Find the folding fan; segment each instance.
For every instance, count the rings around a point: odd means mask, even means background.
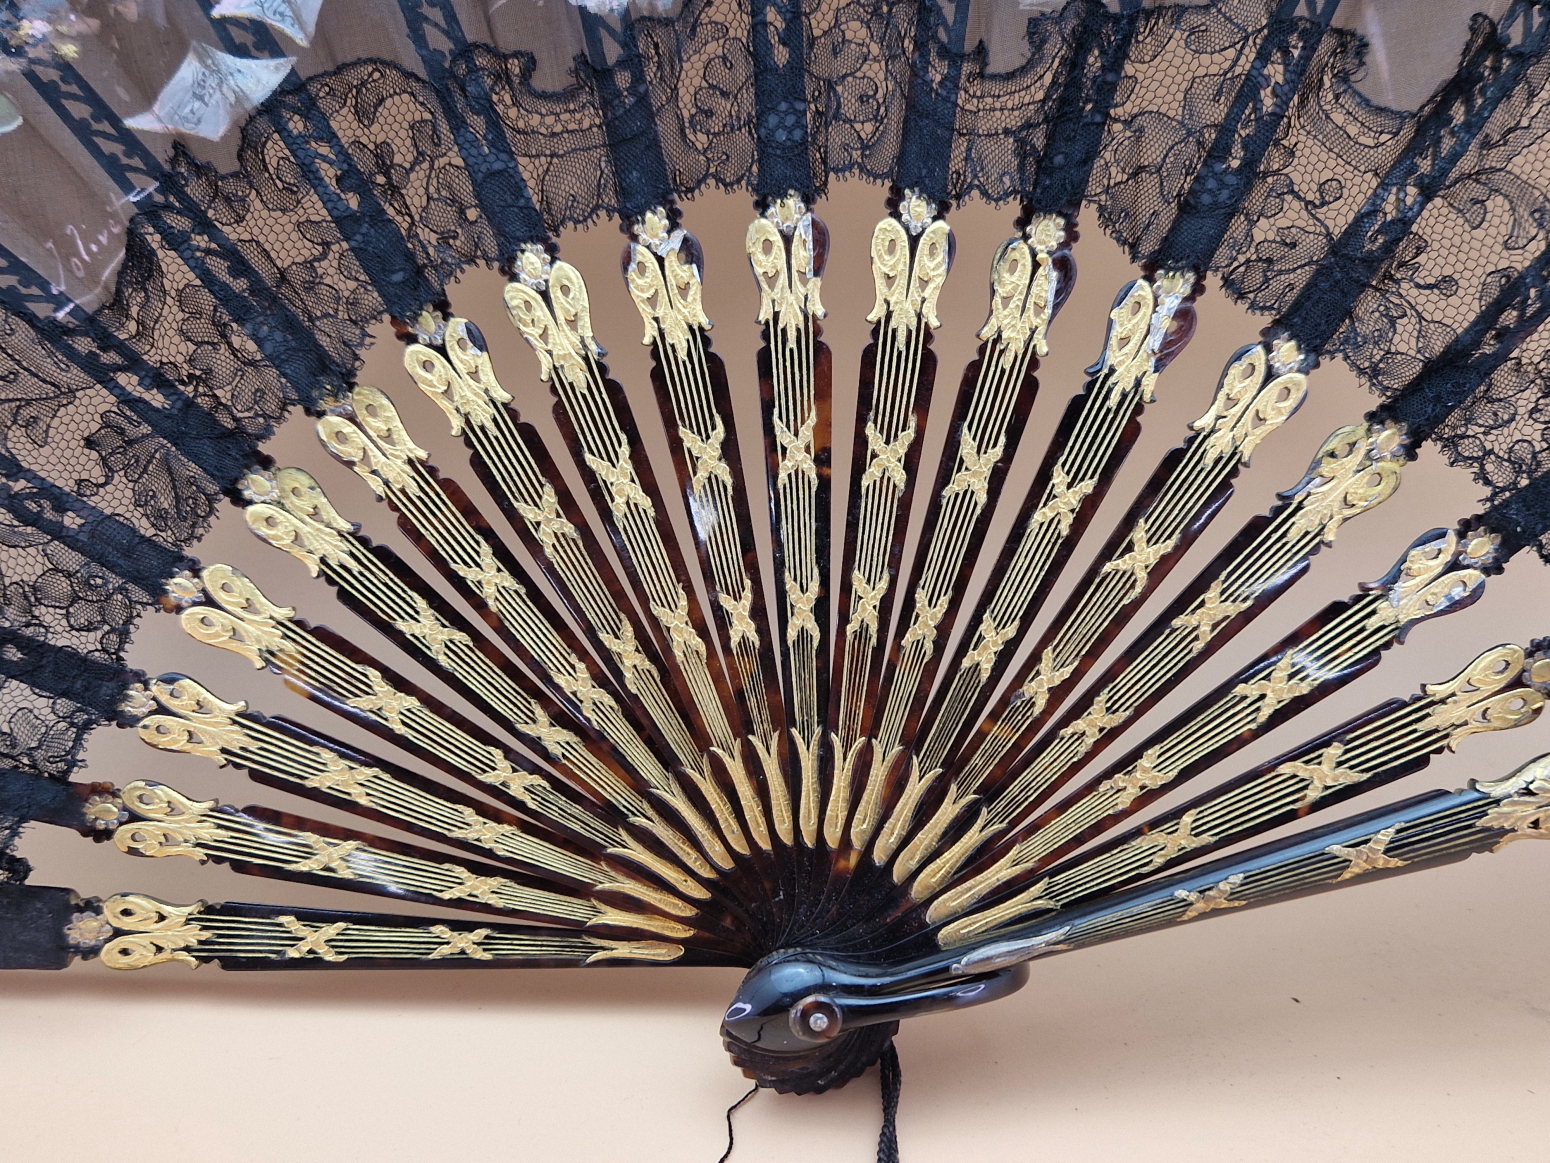
[[[4,299],[3,675],[6,840],[37,820],[146,858],[178,857],[375,898],[336,908],[158,899],[131,887],[102,899],[26,882],[26,861],[6,855],[0,965],[47,969],[94,956],[119,969],[212,962],[228,970],[732,965],[748,970],[721,1027],[730,1058],[760,1085],[803,1094],[842,1085],[881,1059],[902,1018],[989,1002],[1022,986],[1035,959],[1550,836],[1550,759],[1348,815],[1328,810],[1416,771],[1473,735],[1532,723],[1550,693],[1550,639],[1476,643],[1475,659],[1211,786],[1184,786],[1397,652],[1417,624],[1465,610],[1524,549],[1550,558],[1550,398],[1544,380],[1550,246],[1550,12],[1536,0],[1477,17],[1408,112],[1364,92],[1366,43],[1325,0],[1213,0],[1177,6],[694,0],[668,10],[403,0],[371,7],[222,1],[74,8],[6,1]],[[1489,497],[1451,528],[1419,529],[1400,560],[1213,685],[1191,677],[1388,499],[1424,442],[1472,470]],[[1227,361],[1210,403],[1111,525],[1096,518],[1168,365],[1190,340],[1207,278],[1269,322]],[[1189,579],[1149,622],[1138,617],[1336,355],[1383,397],[1316,446],[1272,507],[1184,568]],[[1101,351],[1050,431],[1028,424],[1053,323],[1075,283],[1079,212],[1127,248],[1137,276],[1116,290]],[[868,303],[825,303],[824,186],[840,173],[880,182]],[[135,621],[154,606],[194,638],[277,676],[262,707],[125,650]],[[620,275],[567,263],[553,236],[606,213],[620,221],[634,320],[594,318],[588,286]],[[87,732],[110,721],[167,753],[166,781],[72,782]],[[759,288],[757,366],[728,366],[710,346],[716,286],[737,260]],[[687,197],[713,185],[752,194],[744,252],[706,264]],[[854,416],[839,414],[823,319],[840,310],[870,322]],[[989,306],[973,362],[939,372],[932,342],[944,296],[982,296]],[[558,440],[523,418],[489,353],[522,341],[552,398]],[[310,608],[250,579],[243,560],[277,552],[330,585],[346,611]],[[1006,241],[991,255],[957,254],[950,210],[971,195],[1007,205]],[[185,795],[178,773],[210,760],[263,785],[259,807]],[[647,345],[657,412],[632,410],[600,343]],[[242,561],[190,557],[225,496],[258,539]],[[306,464],[276,462],[261,446],[291,407],[305,409],[319,444]],[[468,460],[433,464],[401,401],[424,394]],[[356,381],[367,330],[388,318],[403,348],[394,382]],[[356,520],[369,497],[390,507],[416,559],[369,541]],[[364,730],[371,749],[285,717],[295,694]],[[476,262],[504,273],[503,304],[466,302],[451,280]],[[358,617],[414,662],[413,673],[356,642]],[[1178,689],[1190,704],[1156,729],[1126,729]],[[311,470],[333,458],[360,486],[326,495]],[[922,454],[930,409],[951,417],[941,457]],[[675,480],[653,472],[643,432],[667,441]],[[1038,466],[1027,489],[1006,484],[1022,447]],[[309,817],[308,802],[351,814],[349,828]],[[735,414],[758,394],[757,432]]]

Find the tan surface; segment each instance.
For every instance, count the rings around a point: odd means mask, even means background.
[[[1542,1160],[1549,1099],[1550,845],[1517,844],[1502,855],[1041,962],[1023,994],[983,1010],[911,1023],[898,1040],[906,1077],[900,1136],[909,1163],[985,1159],[1082,1160]],[[60,974],[0,976],[0,1108],[7,1161],[212,1161],[715,1160],[725,1143],[721,1111],[746,1088],[718,1047],[716,1023],[737,971],[612,968],[605,971],[237,974],[170,966],[119,975],[93,962]],[[1294,591],[1148,721],[1156,723],[1329,601],[1382,574],[1416,534],[1471,512],[1479,489],[1428,451],[1380,513],[1355,521]],[[1227,775],[1380,701],[1449,677],[1488,645],[1550,633],[1550,570],[1520,559],[1472,609],[1420,628],[1386,665],[1224,766]],[[34,829],[22,842],[41,884],[68,884],[92,895],[133,888],[181,902],[202,897],[377,908],[370,898],[250,879],[183,860],[135,861],[53,829]],[[761,1094],[739,1114],[738,1163],[799,1158],[809,1163],[871,1159],[878,1120],[875,1076],[832,1095],[801,1100]],[[1206,403],[1226,358],[1262,326],[1208,293],[1197,338],[1162,379],[1142,437],[1102,517],[1107,522]],[[1019,463],[1026,470],[1043,451],[1041,438],[1097,353],[1108,305],[1130,271],[1091,225],[1076,293],[1054,326],[1041,397]],[[1211,549],[1300,476],[1317,440],[1371,405],[1338,363],[1317,371],[1305,408],[1258,452],[1237,496],[1204,539]],[[710,257],[708,306],[736,390],[749,393],[756,297],[741,256],[746,199],[707,196],[688,210]],[[878,190],[850,183],[820,208],[836,239],[825,290],[839,391],[852,385],[871,295],[865,243],[882,202]],[[160,616],[141,631],[132,657],[149,671],[185,670],[222,695],[358,737],[233,656],[196,645]],[[958,261],[942,305],[939,390],[953,391],[984,313],[987,264],[1013,214],[974,206],[954,214]],[[615,273],[621,237],[608,225],[567,240],[565,253],[591,280],[595,322],[616,374],[646,404],[638,319]],[[237,804],[284,799],[197,758],[156,754],[123,731],[95,736],[87,779],[156,778]],[[242,566],[274,597],[341,629],[358,629],[296,562],[254,542],[229,512],[199,554]],[[1550,724],[1479,737],[1383,794],[1390,798],[1501,773],[1550,747]],[[478,273],[453,292],[457,308],[485,326],[505,381],[531,412],[542,400],[530,357],[501,315],[495,275]],[[275,455],[313,470],[340,509],[380,540],[402,544],[361,483],[322,455],[302,418],[278,437]],[[471,488],[460,451],[399,369],[396,344],[380,343],[360,377],[390,392],[440,466]],[[1153,608],[1195,572],[1182,566]],[[926,448],[940,447],[945,416],[937,417]],[[357,640],[393,659],[371,631]]]

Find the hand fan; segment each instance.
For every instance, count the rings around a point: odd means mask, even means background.
[[[698,0],[671,9],[401,1],[364,29],[340,6],[189,1],[150,14],[5,4],[8,159],[69,190],[51,207],[19,168],[0,219],[5,376],[4,840],[36,820],[145,858],[179,857],[378,899],[330,906],[162,900],[129,887],[101,899],[27,882],[28,863],[9,851],[0,896],[0,966],[57,969],[82,956],[125,970],[175,964],[267,969],[733,966],[748,970],[721,1026],[730,1059],[761,1086],[805,1094],[841,1085],[883,1059],[901,1019],[990,1002],[1022,986],[1035,960],[1223,912],[1422,869],[1550,833],[1550,758],[1350,815],[1325,811],[1417,771],[1474,735],[1532,723],[1550,692],[1550,639],[1477,643],[1474,660],[1204,788],[1184,787],[1394,654],[1417,624],[1463,611],[1526,549],[1550,558],[1550,448],[1545,433],[1547,11],[1526,0],[1475,17],[1406,111],[1364,93],[1366,45],[1329,0],[1035,5]],[[1196,674],[1395,490],[1423,443],[1473,471],[1487,499],[1450,528],[1420,529],[1393,568],[1211,681]],[[1211,401],[1111,524],[1099,516],[1167,368],[1190,340],[1208,278],[1267,322],[1228,359]],[[1231,498],[1238,473],[1299,407],[1337,355],[1382,397],[1319,443],[1272,507],[1192,563],[1164,606],[1147,602]],[[1079,214],[1089,214],[1134,260],[1087,378],[1048,431],[1030,424],[1055,321],[1076,281]],[[128,649],[135,621],[156,607],[196,640],[282,678],[262,708]],[[195,546],[226,498],[262,544],[328,584],[346,611],[306,608]],[[872,302],[825,302],[830,251],[860,262],[863,240],[831,238],[821,199],[830,177],[853,173],[884,186],[868,244]],[[590,288],[619,275],[568,263],[554,236],[604,215],[618,219],[633,319],[599,317]],[[165,782],[73,780],[88,732],[112,721],[168,754]],[[724,363],[707,334],[730,259],[751,266],[761,346],[753,367]],[[694,234],[692,194],[716,186],[753,196],[743,252],[708,256]],[[978,294],[990,293],[976,357],[939,377],[933,341],[944,296]],[[970,196],[1007,206],[1006,240],[965,274],[951,211]],[[178,791],[178,772],[202,759],[262,783],[265,804],[243,807]],[[871,323],[851,414],[823,328],[841,310]],[[524,414],[490,352],[521,341],[553,417]],[[631,407],[600,342],[647,347],[655,410]],[[403,350],[394,383],[358,381],[368,330],[388,319]],[[318,443],[295,465],[262,450],[288,409],[303,409]],[[404,398],[427,399],[468,463],[433,462]],[[391,509],[414,560],[364,536],[357,516],[368,495]],[[502,271],[502,303],[467,302],[454,277],[475,263]],[[285,715],[295,694],[340,718],[338,736]],[[345,464],[359,487],[325,493],[313,469]],[[386,658],[357,642],[357,617],[394,648]],[[1146,715],[1180,689],[1191,701],[1160,725]],[[1020,449],[1034,470],[1026,488],[1007,474]],[[933,411],[948,440],[925,452]]]

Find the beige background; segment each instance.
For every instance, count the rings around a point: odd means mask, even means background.
[[[1550,1104],[1549,845],[1517,844],[1501,855],[1040,962],[1022,994],[985,1009],[909,1023],[898,1040],[906,1080],[899,1129],[909,1163],[1010,1158],[1048,1160],[1543,1160]],[[737,971],[646,969],[392,973],[239,974],[171,966],[120,975],[91,962],[62,973],[0,977],[0,1116],[7,1160],[231,1161],[716,1160],[726,1140],[720,1112],[747,1088],[720,1050],[716,1029]],[[1157,723],[1329,601],[1382,574],[1416,534],[1472,512],[1479,489],[1428,450],[1384,508],[1352,524],[1300,585],[1147,721]],[[1532,558],[1518,560],[1474,608],[1422,627],[1381,668],[1213,773],[1225,776],[1385,699],[1449,677],[1488,646],[1550,633],[1549,571]],[[35,829],[22,840],[39,884],[68,884],[89,895],[139,889],[176,901],[234,899],[376,908],[371,898],[252,879],[182,860],[137,861],[55,829]],[[738,1115],[738,1160],[860,1161],[872,1158],[878,1117],[875,1074],[831,1095],[796,1100],[763,1092]],[[1103,529],[1209,399],[1224,362],[1263,325],[1208,292],[1197,337],[1162,379],[1139,443],[1099,520]],[[1090,224],[1076,290],[1053,329],[1041,396],[1017,465],[1024,480],[1051,424],[1098,352],[1109,302],[1133,271]],[[1306,406],[1261,451],[1192,561],[1194,565],[1300,476],[1318,440],[1371,405],[1341,364],[1318,370]],[[689,205],[687,221],[709,254],[707,305],[747,423],[752,420],[755,291],[743,261],[746,198],[709,195]],[[878,189],[847,183],[819,208],[835,237],[825,290],[837,390],[851,395],[872,296],[865,244],[882,204]],[[191,673],[217,693],[360,740],[346,725],[285,693],[278,679],[184,638],[171,618],[156,616],[141,631],[131,655],[139,667]],[[952,214],[959,254],[941,309],[939,392],[954,391],[985,311],[988,261],[1014,215],[976,205]],[[637,405],[651,410],[637,316],[616,273],[622,238],[610,224],[564,239],[565,255],[589,276],[596,328]],[[345,631],[399,667],[411,664],[342,611],[294,560],[258,544],[229,512],[198,553],[241,566],[274,598]],[[154,753],[127,732],[101,731],[91,743],[89,779],[156,778],[237,804],[285,798],[200,759]],[[453,290],[456,309],[483,324],[504,379],[531,419],[547,424],[533,358],[502,316],[498,277],[480,271]],[[1550,725],[1468,739],[1460,753],[1358,805],[1498,774],[1550,748]],[[390,392],[435,461],[477,495],[462,449],[400,369],[398,347],[384,331],[361,378]],[[275,456],[313,470],[342,512],[412,557],[362,483],[324,455],[299,417],[274,442]],[[1186,564],[1151,603],[1157,609],[1195,570]],[[927,454],[941,445],[945,405],[927,436]]]

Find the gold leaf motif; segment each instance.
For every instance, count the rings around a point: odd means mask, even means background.
[[[346,699],[346,705],[368,712],[381,720],[395,733],[402,734],[405,730],[403,716],[406,711],[423,706],[415,696],[397,692],[376,669],[367,667],[364,672],[373,689],[373,695]]]
[[[799,799],[798,822],[803,843],[810,848],[815,846],[818,838],[820,803],[820,786],[818,770],[818,755],[820,736],[815,734],[810,741],[803,738],[796,729],[792,728],[791,733],[796,748],[799,771]]]
[[[586,963],[591,964],[610,959],[670,962],[682,956],[684,952],[683,946],[665,942],[642,940],[611,940],[589,936],[584,937],[588,942],[600,947],[600,951],[589,956]]]
[[[224,752],[240,747],[247,736],[246,726],[235,717],[248,708],[246,702],[226,703],[189,678],[182,678],[170,684],[157,680],[152,685],[158,700],[176,715],[147,715],[137,726],[137,732],[142,740],[159,749],[201,755],[223,766],[227,762]]]
[[[347,955],[340,954],[327,944],[346,930],[349,925],[345,922],[337,922],[315,928],[305,924],[293,915],[281,915],[276,918],[290,933],[300,939],[296,944],[285,949],[282,955],[288,959],[304,959],[314,956],[329,962],[341,962],[347,959]]]
[[[976,801],[978,797],[953,784],[949,788],[943,803],[930,819],[900,852],[894,866],[893,877],[895,883],[902,883],[933,854],[948,828],[963,810]],[[983,810],[969,830],[968,836],[973,838],[968,849],[959,844],[959,850],[950,861],[951,867],[937,868],[928,879],[933,884],[945,883],[956,868],[983,836],[990,834],[993,829],[986,829]],[[924,899],[923,895],[914,899]]]
[[[830,735],[835,757],[829,802],[824,818],[824,838],[831,849],[838,848],[843,838],[850,807],[851,791],[856,762],[863,745],[869,741],[865,738],[856,739],[848,751],[843,749],[839,735]]]
[[[783,579],[789,610],[786,635],[788,643],[794,643],[803,632],[809,633],[815,642],[821,639],[820,630],[813,612],[819,593],[819,578],[814,578],[809,588],[803,590],[788,572]]]
[[[492,606],[497,602],[502,591],[525,592],[524,587],[496,560],[490,546],[480,541],[480,560],[477,566],[463,566],[452,563],[452,568],[476,589],[485,603]]]
[[[777,440],[782,450],[782,454],[777,473],[777,486],[782,485],[791,474],[799,472],[810,482],[817,482],[817,472],[813,454],[813,441],[816,422],[816,412],[809,412],[794,436],[777,417],[772,420]]]
[[[1128,711],[1109,712],[1105,701],[1108,693],[1107,689],[1098,694],[1086,712],[1060,732],[1060,736],[1082,736],[1082,753],[1089,750],[1098,737],[1126,720],[1130,716]]]
[[[648,516],[655,516],[655,511],[650,499],[643,490],[632,464],[628,444],[621,438],[615,461],[611,463],[589,454],[584,454],[585,463],[593,469],[600,482],[607,489],[609,509],[618,517],[626,516],[631,508],[639,508]]]
[[[467,634],[450,626],[432,610],[423,596],[414,593],[415,610],[413,619],[394,620],[393,627],[419,642],[440,665],[448,665],[448,647],[453,644],[471,644],[472,640]]]
[[[579,535],[575,527],[560,512],[556,493],[552,485],[545,481],[539,505],[533,506],[514,500],[513,505],[543,546],[547,554],[552,556],[560,537],[578,539]]]
[[[1275,664],[1268,674],[1261,678],[1237,684],[1232,690],[1232,694],[1259,700],[1254,726],[1262,725],[1283,705],[1314,690],[1321,680],[1316,672],[1310,677],[1293,677],[1292,673],[1300,661],[1295,651],[1288,651]]]
[[[666,634],[675,657],[682,663],[695,658],[703,659],[706,655],[706,647],[690,621],[687,593],[678,586],[676,604],[671,608],[651,603],[651,611]]]
[[[935,900],[927,910],[927,921],[932,924],[938,924],[965,911],[1001,885],[1033,867],[1033,861],[1020,858],[1018,850],[1015,846],[983,872],[950,888]],[[958,943],[992,925],[973,924],[969,933],[961,928],[957,929],[958,938],[951,938],[945,930],[941,939],[942,948],[948,947],[950,942]],[[1035,886],[1036,894],[1041,896],[1048,886],[1048,879]]]
[[[1232,893],[1242,885],[1244,874],[1235,874],[1219,882],[1215,886],[1200,892],[1178,889],[1173,894],[1176,898],[1188,902],[1188,908],[1176,919],[1181,922],[1190,920],[1210,911],[1240,907],[1248,902],[1229,900]]]
[[[481,928],[470,931],[451,930],[447,925],[438,925],[429,926],[429,932],[446,942],[428,954],[426,959],[431,960],[460,955],[479,960],[493,960],[493,955],[480,947],[480,943],[492,932],[487,928]]]
[[[722,420],[718,415],[714,428],[706,437],[701,438],[687,428],[680,426],[678,432],[686,450],[694,459],[694,466],[691,477],[690,488],[698,497],[711,477],[719,478],[729,490],[734,485],[731,470],[722,457],[721,447],[725,437],[725,430]]]
[[[944,927],[938,937],[940,948],[955,948],[979,935],[1034,912],[1055,910],[1059,908],[1058,902],[1045,896],[1049,883],[1048,877],[1001,904],[964,918]],[[1064,946],[1045,947],[1044,952],[1053,952]]]
[[[789,349],[795,347],[808,319],[823,319],[825,312],[819,300],[821,279],[816,272],[812,216],[800,199],[793,196],[780,200],[751,224],[745,238],[746,249],[760,292],[759,323],[775,325],[780,343]]]
[[[1151,569],[1177,545],[1178,537],[1174,537],[1165,542],[1153,545],[1148,543],[1147,521],[1143,518],[1138,521],[1131,534],[1131,550],[1122,556],[1105,564],[1101,572],[1113,572],[1129,576],[1133,587],[1126,601],[1132,601],[1143,592]]]
[[[1321,751],[1315,762],[1288,761],[1275,768],[1271,775],[1289,775],[1309,780],[1303,797],[1294,807],[1299,808],[1312,804],[1330,791],[1367,779],[1369,774],[1339,767],[1339,759],[1345,748],[1345,743],[1335,742]]]
[[[751,614],[752,591],[750,580],[745,576],[741,595],[735,599],[723,594],[718,594],[718,602],[726,614],[728,620],[730,645],[735,650],[740,643],[748,640],[756,650],[759,644],[759,635]]]
[[[1330,545],[1345,521],[1382,503],[1397,489],[1404,460],[1403,450],[1405,442],[1402,429],[1395,425],[1377,426],[1363,423],[1338,430],[1325,443],[1303,482],[1282,497],[1296,500],[1297,506],[1288,527],[1292,534],[1318,533],[1323,544]]]
[[[1193,629],[1196,635],[1193,652],[1197,653],[1206,646],[1214,635],[1219,624],[1237,615],[1253,605],[1253,600],[1227,601],[1222,600],[1222,579],[1216,578],[1200,600],[1200,605],[1194,610],[1173,620],[1170,625],[1177,629]]]
[[[865,578],[858,572],[853,572],[851,580],[855,599],[846,629],[847,637],[853,637],[864,628],[868,631],[869,640],[875,642],[878,629],[878,608],[890,585],[890,577],[885,573],[875,585],[868,585]]]
[[[929,658],[934,652],[934,643],[937,636],[936,627],[945,613],[952,596],[951,593],[945,594],[935,605],[929,604],[924,587],[919,587],[914,594],[914,618],[901,639],[901,649],[906,650],[916,642],[924,643],[926,652],[924,657]]]
[[[125,853],[151,857],[189,856],[202,863],[207,859],[200,845],[223,839],[227,835],[217,819],[206,818],[217,806],[217,801],[196,801],[164,785],[143,781],[134,781],[125,787],[121,794],[125,807],[139,819],[119,826],[113,833],[114,844]]]
[[[539,258],[530,247],[520,260],[529,270],[529,278],[507,282],[504,292],[509,317],[540,359],[540,378],[548,383],[556,370],[569,383],[583,390],[587,385],[589,360],[603,353],[593,337],[588,296],[581,273],[568,263],[556,260],[543,269],[548,257]]]
[[[139,894],[121,894],[110,898],[103,904],[103,915],[113,928],[127,933],[108,942],[101,951],[102,962],[110,968],[120,970],[137,969],[173,961],[181,962],[192,968],[198,966],[194,956],[185,951],[210,935],[189,919],[204,910],[204,901],[186,906],[178,906]]]
[[[1507,835],[1496,845],[1496,851],[1520,839],[1550,839],[1550,756],[1540,756],[1504,779],[1490,782],[1474,781],[1474,788],[1501,801],[1480,818],[1476,826],[1506,831]]]
[[[1207,835],[1198,835],[1193,832],[1194,821],[1199,809],[1193,809],[1184,814],[1170,831],[1159,829],[1147,832],[1129,843],[1127,848],[1146,854],[1149,859],[1149,868],[1156,868],[1167,862],[1180,853],[1214,843],[1218,837]]]
[[[1077,509],[1084,498],[1091,494],[1096,485],[1096,480],[1087,480],[1070,487],[1064,468],[1057,464],[1053,470],[1051,480],[1041,505],[1032,518],[1032,525],[1038,525],[1055,518],[1060,526],[1060,536],[1065,537],[1069,532]]]
[[[886,478],[894,487],[902,492],[907,484],[907,474],[902,461],[916,434],[915,420],[912,414],[908,427],[891,443],[886,441],[869,420],[865,432],[871,457],[861,478],[860,484],[863,489],[874,482]]]
[[[1165,785],[1173,779],[1173,773],[1159,771],[1161,744],[1147,750],[1135,765],[1101,783],[1096,790],[1101,793],[1114,793],[1115,801],[1112,811],[1118,811],[1127,808],[1138,798],[1146,792]]]
[[[1454,751],[1461,740],[1475,733],[1513,728],[1537,719],[1545,704],[1546,694],[1532,686],[1515,685],[1525,671],[1526,653],[1521,647],[1509,644],[1493,648],[1475,659],[1458,675],[1445,683],[1424,685],[1424,693],[1439,703],[1421,724],[1423,730],[1447,732],[1447,747]]]
[[[965,657],[961,665],[962,669],[978,667],[981,683],[987,681],[999,653],[1017,632],[1020,622],[1015,620],[1006,626],[998,628],[995,624],[991,613],[986,612],[977,630],[976,645]]]
[[[907,834],[921,799],[943,769],[937,768],[923,773],[920,768],[918,758],[912,757],[905,787],[892,813],[879,834],[873,849],[873,861],[880,866],[886,864]],[[971,801],[966,799],[959,807]]]
[[[296,837],[312,849],[312,854],[284,867],[288,870],[298,872],[319,872],[348,879],[356,879],[356,874],[348,863],[348,858],[364,845],[359,841],[337,841],[306,832],[298,832]]]
[[[976,510],[983,508],[987,501],[989,476],[1004,452],[1004,441],[986,449],[984,453],[979,452],[973,435],[966,429],[960,433],[959,466],[956,473],[942,494],[943,500],[960,492],[968,492],[973,496]]]
[[[1399,830],[1399,824],[1380,831],[1358,846],[1328,845],[1322,852],[1349,861],[1348,865],[1336,879],[1337,883],[1377,870],[1403,867],[1409,862],[1386,855],[1386,849]]]
[[[1048,703],[1050,692],[1064,682],[1076,668],[1076,662],[1061,668],[1055,664],[1052,648],[1046,648],[1041,655],[1037,672],[1018,689],[1022,697],[1034,700],[1034,705],[1030,714],[1039,715]]]

